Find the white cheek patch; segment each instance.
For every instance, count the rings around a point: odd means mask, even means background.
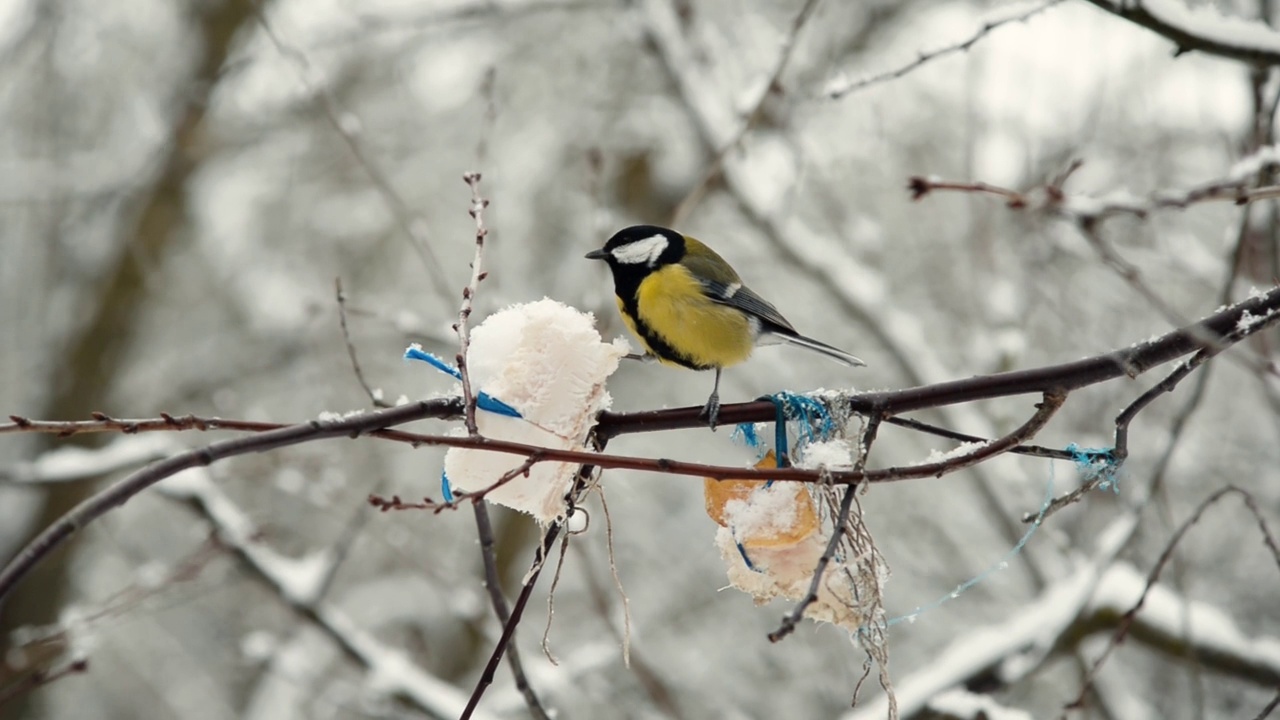
[[[612,252],[614,259],[620,264],[646,264],[652,267],[668,246],[668,241],[666,237],[660,234],[615,248]]]

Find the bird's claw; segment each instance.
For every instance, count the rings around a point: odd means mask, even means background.
[[[699,415],[700,418],[707,418],[710,429],[714,432],[718,424],[720,404],[718,393],[712,393]]]

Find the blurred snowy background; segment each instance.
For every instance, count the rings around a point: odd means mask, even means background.
[[[899,387],[1078,359],[1166,332],[1173,323],[1108,266],[1073,226],[969,194],[910,199],[907,177],[924,174],[1029,188],[1084,160],[1066,187],[1082,195],[1147,194],[1215,180],[1272,138],[1280,74],[1192,51],[1082,0],[1067,0],[987,33],[971,47],[832,100],[828,89],[911,65],[921,53],[969,40],[988,22],[1031,12],[1039,5],[956,1],[576,0],[198,0],[0,0],[0,412],[52,419],[192,413],[284,423],[367,406],[340,334],[333,279],[342,277],[364,373],[390,399],[447,391],[443,378],[400,359],[407,342],[452,355],[451,323],[473,248],[464,171],[483,171],[491,240],[477,318],[509,303],[551,297],[596,313],[606,338],[624,333],[605,268],[581,257],[627,223],[672,223],[715,246],[802,331],[859,354],[871,367],[854,372],[806,353],[770,348],[724,375],[725,403],[784,389]],[[120,507],[25,581],[0,613],[0,690],[80,653],[90,668],[0,704],[0,718],[434,718],[470,691],[500,629],[484,596],[472,513],[377,513],[367,494],[438,495],[440,452],[369,441],[334,440],[221,463]],[[1219,360],[1190,416],[1195,377],[1139,418],[1120,495],[1097,494],[1055,517],[1003,571],[890,634],[891,674],[903,695],[951,691],[913,717],[974,717],[972,690],[1017,717],[1057,717],[1176,527],[1208,494],[1230,482],[1252,491],[1274,527],[1280,524],[1280,441],[1275,390],[1243,365]],[[777,646],[765,639],[786,606],[756,607],[726,584],[696,480],[611,471],[606,477],[619,571],[632,611],[632,668],[621,663],[621,605],[610,574],[602,522],[573,541],[556,593],[548,663],[541,650],[549,576],[545,575],[518,635],[532,685],[562,718],[836,718],[846,713],[863,658],[842,630],[809,624]],[[1280,575],[1238,499],[1227,499],[1188,534],[1135,636],[1115,652],[1076,718],[1255,718],[1280,684]],[[1006,457],[957,476],[873,487],[862,503],[893,573],[885,599],[891,615],[911,612],[1000,562],[1024,531],[1019,517],[1077,480],[1070,464]],[[1108,222],[1104,235],[1180,317],[1195,318],[1277,277],[1277,208],[1272,201],[1241,208],[1225,203]],[[112,477],[107,458],[53,457],[90,477],[35,484],[54,449],[115,447],[123,467],[221,435],[193,433],[130,437],[0,436],[0,558]],[[1108,446],[1115,414],[1162,374],[1077,392],[1039,441]],[[619,411],[702,404],[710,376],[630,363],[609,384]],[[611,451],[743,465],[755,459],[723,430],[626,436]],[[494,510],[500,569],[511,593],[528,567],[538,529],[526,518]],[[977,435],[1007,432],[1030,412],[1026,399],[978,404],[924,417]],[[886,428],[871,464],[905,463],[951,444]],[[1192,27],[1232,32],[1212,16],[1280,19],[1270,0],[1219,0]],[[492,719],[529,716],[504,666],[480,710]],[[211,517],[242,532],[243,550],[210,546]],[[1073,602],[1060,591],[1091,571],[1101,577]],[[860,718],[884,716],[869,681]],[[1260,21],[1243,38],[1280,47]],[[1029,641],[1004,650],[1016,620]],[[717,154],[750,125],[714,175]],[[1138,513],[1131,501],[1154,486],[1154,500]],[[1265,356],[1275,331],[1248,344]]]

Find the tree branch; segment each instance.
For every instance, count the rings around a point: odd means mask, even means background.
[[[1090,4],[1165,37],[1177,45],[1177,54],[1196,51],[1258,65],[1280,65],[1280,35],[1261,25],[1238,18],[1219,18],[1221,25],[1231,24],[1233,32],[1228,32],[1225,27],[1212,27],[1203,22],[1203,16],[1197,21],[1189,8],[1179,8],[1176,15],[1164,15],[1165,11],[1174,9],[1167,3],[1160,3],[1161,11],[1156,12],[1141,0],[1087,0]]]
[[[485,586],[498,621],[504,628],[510,621],[511,613],[502,590],[499,571],[497,565],[492,524],[486,504],[482,502],[473,502],[473,508],[480,542],[485,578]],[[549,716],[527,679],[517,647],[513,643],[508,650],[508,661],[515,684],[535,720],[549,720]]]
[[[1092,358],[1064,364],[984,376],[897,391],[870,392],[850,396],[847,402],[853,412],[888,414],[963,402],[1037,392],[1046,394],[1039,412],[1014,434],[984,446],[971,453],[939,463],[865,471],[819,471],[791,468],[752,470],[663,459],[640,458],[551,449],[478,437],[429,436],[385,429],[391,426],[427,417],[455,417],[460,410],[456,399],[434,400],[360,414],[341,420],[318,420],[215,443],[173,457],[140,470],[75,506],[30,543],[0,574],[0,599],[45,556],[80,528],[155,483],[178,472],[232,456],[275,449],[316,439],[370,435],[414,444],[475,448],[524,456],[537,461],[556,461],[726,479],[764,479],[812,482],[827,476],[837,483],[875,482],[939,476],[968,466],[1016,446],[1040,429],[1070,390],[1124,376],[1131,377],[1202,347],[1199,338],[1209,338],[1218,344],[1230,345],[1280,319],[1280,288],[1273,288],[1195,324],[1147,342]],[[627,414],[602,413],[596,430],[601,441],[623,433],[702,426],[695,408]],[[724,406],[721,416],[728,422],[758,422],[774,420],[775,408],[769,401]],[[15,416],[7,431],[35,431],[35,421]],[[169,425],[163,418],[155,429]],[[119,424],[100,419],[101,424]]]

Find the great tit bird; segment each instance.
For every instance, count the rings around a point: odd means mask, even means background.
[[[722,369],[746,360],[757,345],[787,343],[814,350],[849,366],[865,366],[863,361],[842,350],[799,334],[774,306],[744,285],[736,271],[717,253],[698,240],[663,227],[643,225],[624,228],[607,241],[604,247],[586,254],[587,259],[605,260],[612,271],[618,308],[629,329],[640,339],[648,354],[666,364],[698,370],[715,370],[715,384],[703,412],[714,430],[720,407],[718,389]]]

